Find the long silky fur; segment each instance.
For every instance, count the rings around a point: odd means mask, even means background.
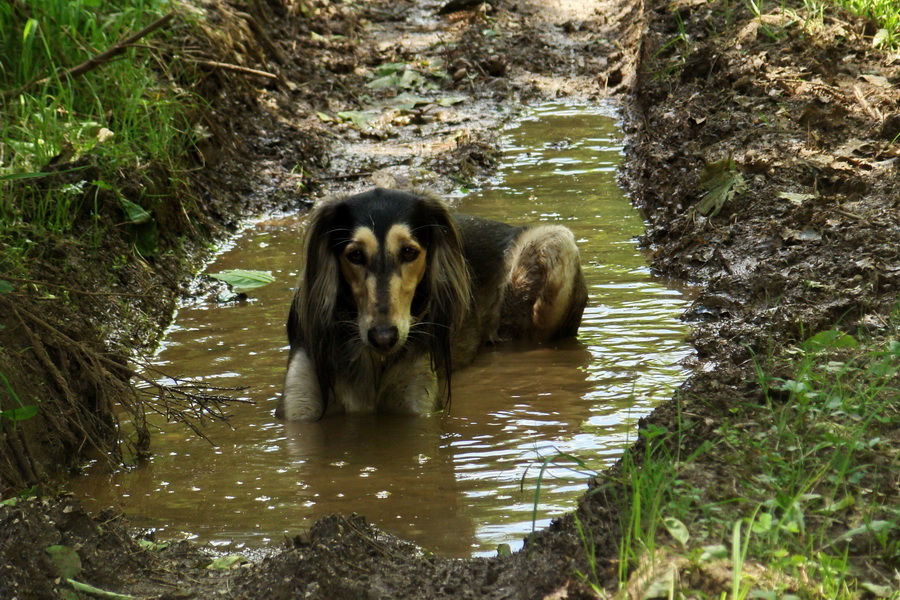
[[[288,335],[293,347],[300,345],[306,349],[314,367],[323,405],[321,417],[326,413],[329,401],[334,392],[337,368],[352,369],[348,362],[362,359],[364,353],[353,323],[356,307],[352,305],[352,295],[343,279],[334,246],[340,244],[341,234],[349,236],[351,231],[344,229],[342,201],[347,197],[338,197],[317,208],[307,231],[305,244],[307,259],[303,275],[294,297],[288,323]],[[463,253],[461,236],[453,218],[443,203],[429,192],[415,191],[415,195],[427,218],[429,231],[423,237],[428,238],[426,274],[419,286],[414,303],[421,307],[404,349],[406,353],[426,348],[430,355],[431,367],[446,384],[442,389],[449,404],[451,368],[451,340],[469,311],[472,301],[469,272]],[[372,373],[372,369],[359,369],[356,375],[365,377],[363,373]],[[374,381],[359,381],[359,385],[375,385]]]
[[[344,339],[339,330],[343,325],[337,320],[337,308],[342,282],[338,261],[331,248],[333,230],[339,209],[338,202],[331,202],[317,210],[306,234],[306,266],[294,299],[289,327],[289,338],[294,345],[298,340],[307,350],[313,364],[323,403],[322,416],[326,413],[329,398],[333,393],[336,369],[340,362],[340,340]]]
[[[425,312],[421,317],[430,342],[431,366],[446,383],[445,392],[448,405],[451,397],[451,339],[463,322],[470,308],[472,301],[469,270],[463,254],[461,234],[447,208],[439,199],[427,192],[417,192],[423,207],[436,222],[432,230],[432,238],[427,257],[428,265],[425,278],[419,287],[424,286],[428,293]]]

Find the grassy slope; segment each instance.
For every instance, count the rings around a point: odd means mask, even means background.
[[[40,252],[33,238],[48,235],[69,235],[77,241],[95,247],[124,221],[146,219],[136,207],[152,210],[153,198],[139,192],[125,199],[121,180],[137,176],[147,185],[154,173],[143,171],[151,164],[174,175],[185,166],[185,156],[194,140],[186,115],[196,100],[164,78],[162,53],[157,40],[167,37],[165,31],[149,35],[109,62],[73,77],[66,72],[94,57],[163,16],[164,3],[154,0],[130,0],[103,4],[87,0],[64,2],[36,0],[5,3],[0,8],[0,92],[3,96],[0,136],[4,147],[0,163],[0,233],[7,270],[20,268],[31,252]],[[117,196],[121,210],[118,222],[105,220],[96,198],[101,192]],[[151,238],[137,247],[149,256],[157,250]],[[70,177],[48,177],[48,171],[69,170]]]
[[[252,169],[227,152],[232,135],[225,111],[234,109],[247,117],[240,123],[252,133],[255,90],[247,79],[201,66],[209,56],[255,65],[266,58],[262,53],[242,54],[256,43],[245,21],[226,5],[213,3],[201,9],[160,0],[73,0],[16,0],[0,4],[0,375],[0,492],[44,481],[55,465],[66,466],[88,448],[117,457],[118,424],[112,409],[118,403],[137,416],[138,431],[125,448],[140,453],[150,438],[140,427],[143,411],[176,409],[199,415],[206,399],[173,391],[162,404],[126,385],[133,374],[126,362],[135,349],[153,343],[173,310],[180,282],[192,273],[224,225],[246,210]],[[131,42],[108,62],[89,63],[172,11],[174,15],[157,29]],[[225,86],[231,92],[228,107],[214,107],[207,100]],[[205,10],[212,11],[219,23],[209,27]],[[204,123],[223,122],[213,134]],[[203,148],[217,148],[207,157]],[[231,178],[240,171],[239,184]]]
[[[641,441],[616,470],[601,475],[596,492],[618,493],[624,510],[620,522],[619,559],[611,564],[593,560],[593,546],[587,532],[583,539],[589,567],[578,573],[603,598],[829,598],[900,598],[900,494],[900,310],[851,334],[839,323],[801,343],[753,357],[753,377],[736,388],[712,395],[703,383],[684,390],[641,433]],[[872,44],[885,49],[897,48],[900,5],[896,0],[839,3],[872,20]],[[824,2],[805,2],[807,23],[836,18]],[[671,42],[690,54],[692,41],[676,13]],[[748,5],[757,19],[774,7],[750,1]],[[616,570],[617,585],[610,585],[609,569]],[[667,74],[677,81],[677,71]]]
[[[710,400],[687,392],[678,401],[673,428],[651,426],[644,430],[638,452],[628,457],[609,481],[626,486],[629,509],[623,514],[619,577],[626,592],[640,597],[652,588],[688,598],[857,598],[865,592],[878,597],[896,597],[893,566],[900,562],[900,511],[897,449],[900,445],[900,380],[900,319],[895,319],[881,335],[853,337],[833,329],[816,335],[778,359],[758,360],[757,403],[735,404],[710,433],[696,435],[706,424],[696,418],[694,408]]]

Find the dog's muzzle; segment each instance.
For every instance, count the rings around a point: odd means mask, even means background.
[[[377,325],[368,329],[367,336],[367,342],[376,350],[383,353],[387,353],[393,349],[399,340],[399,332],[398,327],[390,325]]]

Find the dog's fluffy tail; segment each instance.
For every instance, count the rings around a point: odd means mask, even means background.
[[[506,293],[507,305],[511,310],[508,314],[516,312],[514,305],[531,304],[530,323],[512,324],[519,336],[535,341],[543,341],[576,335],[587,300],[587,290],[573,233],[566,227],[555,225],[545,225],[526,229],[518,238],[510,250],[509,261],[510,269]],[[530,313],[526,312],[518,313],[524,317]]]

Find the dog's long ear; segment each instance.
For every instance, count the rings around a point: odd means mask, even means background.
[[[444,203],[430,194],[424,194],[419,198],[429,225],[428,229],[431,238],[427,255],[428,265],[426,277],[423,283],[427,288],[427,314],[426,319],[429,323],[432,360],[434,369],[446,378],[448,401],[450,390],[450,377],[452,364],[451,347],[452,336],[458,331],[468,311],[472,296],[469,272],[463,250],[463,241],[455,220]]]
[[[341,235],[346,235],[346,223],[342,223],[344,211],[340,199],[322,205],[311,215],[305,239],[305,266],[294,299],[288,323],[289,337],[292,345],[301,344],[305,347],[313,363],[323,402],[323,416],[334,385],[335,366],[339,364],[338,358],[336,306],[341,284],[340,271],[335,247]]]

